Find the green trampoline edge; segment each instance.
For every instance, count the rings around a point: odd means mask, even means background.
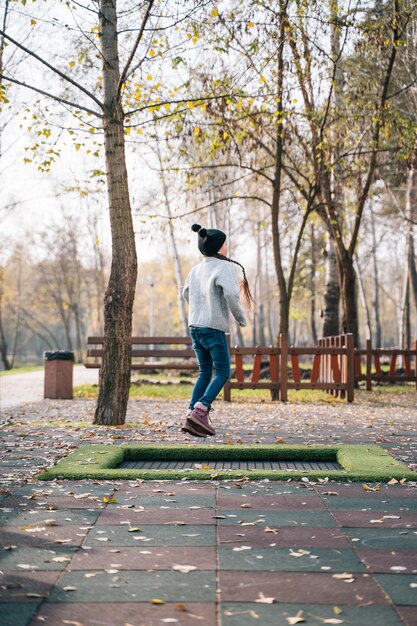
[[[378,482],[384,482],[394,479],[417,480],[417,474],[392,456],[382,448],[374,444],[356,445],[343,444],[339,445],[239,445],[234,446],[220,445],[145,445],[85,444],[50,468],[41,472],[35,477],[39,480],[55,480],[59,479],[76,480],[90,479],[107,480],[133,480],[137,479],[150,480],[229,480],[246,478],[252,480],[298,480],[302,478]],[[219,460],[336,460],[342,466],[343,470],[235,470],[197,469],[193,468],[180,470],[118,469],[120,462],[130,460],[173,460],[209,462]]]

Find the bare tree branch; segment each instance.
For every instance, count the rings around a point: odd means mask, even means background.
[[[3,74],[0,74],[0,81],[5,80],[18,85],[22,86],[38,93],[59,102],[86,112],[100,118],[102,117],[100,114],[93,110],[83,106],[77,103],[72,102],[44,91],[36,87],[15,79],[7,76]]]
[[[4,30],[0,30],[0,35],[9,41],[45,66],[53,72],[60,76],[60,77],[74,86],[90,98],[103,110],[103,105],[101,101],[94,96],[90,91],[62,72],[34,52],[25,47],[24,45],[18,42],[4,32]]]

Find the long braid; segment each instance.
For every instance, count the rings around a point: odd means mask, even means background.
[[[237,265],[242,269],[243,275],[243,279],[241,283],[241,287],[246,305],[250,311],[254,303],[254,299],[251,293],[244,266],[237,261],[229,258],[221,254],[217,253],[214,256],[219,259],[227,261],[233,263]]]

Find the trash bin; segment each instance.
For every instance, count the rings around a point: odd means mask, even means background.
[[[44,398],[55,399],[73,399],[73,375],[74,353],[69,351],[60,350],[56,351],[44,352],[45,364],[44,391]]]

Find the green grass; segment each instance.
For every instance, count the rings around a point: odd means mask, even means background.
[[[300,479],[306,476],[310,479],[327,478],[331,480],[386,482],[393,478],[397,479],[417,480],[417,475],[387,452],[377,445],[247,445],[226,446],[228,445],[97,445],[81,445],[77,450],[59,461],[55,466],[38,474],[37,480],[54,480],[58,479],[75,480],[87,479],[104,480],[136,479],[159,480],[178,480],[185,478],[192,480],[237,479],[244,477],[253,480],[279,480]],[[336,461],[342,466],[342,470],[283,471],[279,470],[216,470],[209,467],[210,461],[218,460],[229,461],[233,460],[250,461],[263,460]],[[119,469],[119,465],[124,461],[140,461],[138,460],[167,461],[179,460],[191,463],[189,469],[179,470]],[[196,468],[195,463],[208,463],[200,469]]]
[[[44,365],[28,365],[24,366],[19,366],[15,367],[10,370],[1,370],[0,373],[0,377],[5,376],[19,374],[27,373],[37,371],[43,370],[44,369]]]
[[[192,382],[188,384],[157,385],[153,384],[131,385],[129,397],[143,399],[150,398],[173,399],[189,399],[192,391]],[[288,395],[289,401],[294,402],[345,402],[320,390],[289,390]],[[271,395],[269,390],[254,390],[250,389],[244,390],[232,389],[232,400],[238,402],[245,402],[249,401],[260,402],[267,402],[271,400]],[[74,398],[96,398],[98,393],[98,389],[97,385],[83,385],[74,388]],[[222,392],[219,397],[222,398]]]

